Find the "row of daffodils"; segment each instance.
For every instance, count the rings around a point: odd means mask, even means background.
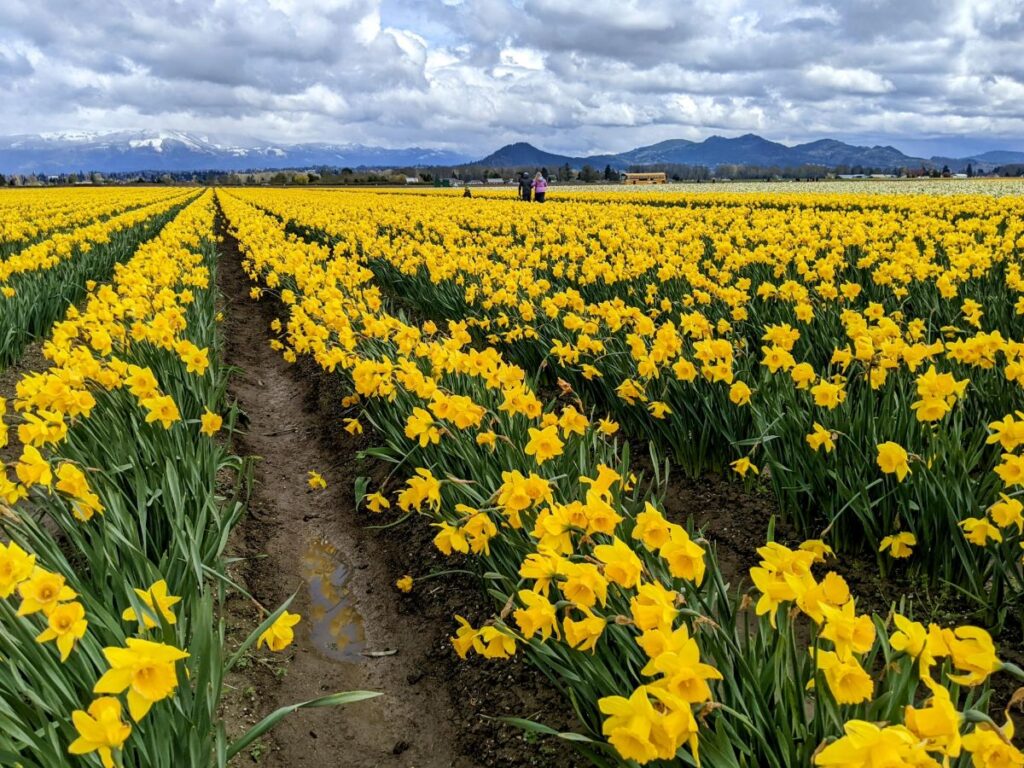
[[[45,235],[0,257],[0,317],[4,318],[0,332],[0,370],[17,361],[29,341],[44,334],[72,303],[82,300],[89,282],[109,280],[114,265],[130,257],[138,245],[151,237],[189,200],[197,196],[196,190],[178,189],[109,190],[102,198],[68,196],[75,202],[71,210],[48,210],[45,206],[48,197],[28,196],[39,205],[23,204],[16,215],[27,216]],[[89,218],[89,199],[96,203]],[[54,192],[54,197],[61,199],[64,195]]]
[[[939,765],[1024,766],[1008,714],[990,711],[992,678],[1024,679],[1024,671],[1001,660],[990,635],[983,627],[923,625],[905,611],[880,618],[861,614],[845,580],[827,567],[833,548],[818,538],[791,549],[770,541],[762,549],[747,592],[726,582],[706,541],[662,514],[663,483],[635,477],[619,423],[600,414],[616,405],[561,377],[541,396],[546,370],[518,365],[475,330],[493,331],[496,344],[509,332],[537,340],[562,312],[542,310],[558,289],[526,278],[530,270],[566,271],[558,256],[605,245],[603,261],[590,257],[588,271],[606,264],[637,271],[636,260],[660,258],[683,245],[683,227],[674,246],[649,257],[612,223],[585,237],[510,201],[473,201],[464,209],[449,197],[314,192],[220,191],[216,193],[230,232],[238,239],[255,301],[271,293],[283,309],[271,342],[289,362],[305,356],[349,384],[347,431],[373,428],[384,444],[373,453],[395,464],[383,487],[358,489],[367,509],[425,518],[434,528],[437,549],[475,564],[495,602],[495,615],[480,624],[458,616],[452,643],[458,655],[502,659],[521,652],[567,694],[584,732],[564,735],[600,765],[670,762],[727,767]],[[536,262],[527,269],[511,255],[498,279],[511,299],[502,303],[475,288],[475,294],[498,314],[490,330],[465,311],[479,271],[505,256],[494,237]],[[423,250],[431,251],[432,319],[409,320],[397,307],[420,302],[413,279],[399,298],[388,291],[382,264],[411,264],[396,271],[415,279]],[[573,213],[583,221],[632,220],[629,212],[600,202]],[[620,290],[643,303],[642,270],[622,284],[597,277],[596,292]],[[658,318],[658,301],[639,314],[623,312],[630,324]],[[652,399],[665,416],[686,406]],[[396,586],[411,591],[422,574],[410,574]],[[521,726],[550,733],[543,725],[519,720]],[[514,245],[528,227],[529,248]],[[683,206],[665,217],[688,216]]]
[[[0,256],[6,256],[51,233],[66,232],[101,219],[109,218],[129,209],[140,207],[174,194],[165,189],[104,187],[32,189],[31,190],[0,189]]]
[[[10,285],[15,276],[31,272],[51,269],[65,260],[94,246],[108,241],[112,233],[133,225],[160,211],[169,209],[174,201],[179,201],[190,194],[195,194],[192,190],[173,189],[160,190],[160,194],[150,194],[146,203],[105,218],[95,213],[87,222],[79,222],[69,230],[55,232],[46,238],[4,258],[0,263],[0,283],[6,287],[5,296],[15,291]]]
[[[593,193],[550,206],[523,206],[510,199],[467,200],[456,206],[446,197],[315,191],[295,193],[244,193],[315,240],[359,254],[380,283],[431,319],[462,321],[475,339],[495,346],[520,365],[569,382],[589,405],[612,412],[630,435],[651,439],[678,465],[694,474],[729,465],[749,482],[759,478],[774,490],[782,513],[806,536],[823,536],[838,552],[874,552],[883,574],[900,558],[933,584],[951,583],[997,627],[1023,607],[1022,504],[1015,498],[1024,483],[1023,346],[1019,329],[1024,306],[1024,202],[1020,198],[809,195],[729,195],[618,197]]]
[[[226,671],[259,640],[277,650],[287,646],[296,617],[280,607],[228,658],[219,613],[224,590],[223,551],[231,528],[244,510],[240,500],[220,497],[215,484],[229,472],[244,482],[247,468],[215,438],[224,421],[227,370],[220,362],[213,273],[215,262],[213,193],[199,195],[117,270],[112,282],[93,286],[81,308],[70,307],[42,347],[49,367],[22,377],[9,404],[0,400],[0,447],[17,456],[7,468],[0,464],[0,655],[0,764],[40,768],[74,765],[134,766],[222,765],[284,715],[279,712],[230,742],[218,709]]]

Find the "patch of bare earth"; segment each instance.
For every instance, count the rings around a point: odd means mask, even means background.
[[[7,412],[4,417],[9,424],[14,424],[12,401],[15,395],[17,384],[23,376],[44,370],[49,366],[49,361],[41,355],[42,341],[37,341],[27,346],[18,362],[0,371],[0,399],[7,401]],[[17,435],[17,431],[13,427],[9,433],[9,441],[6,447],[0,448],[0,461],[9,464],[16,461],[20,455],[22,447]]]

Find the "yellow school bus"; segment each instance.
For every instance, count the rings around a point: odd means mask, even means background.
[[[663,184],[667,182],[666,172],[644,172],[642,173],[626,173],[622,175],[622,183],[629,185],[652,184]]]

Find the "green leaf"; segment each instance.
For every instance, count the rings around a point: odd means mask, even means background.
[[[544,735],[553,736],[568,741],[585,743],[600,744],[604,742],[598,742],[582,734],[574,732],[560,732],[544,724],[528,719],[513,717],[500,717],[495,719],[515,726],[525,731],[539,733]]]
[[[282,707],[267,716],[227,748],[226,756],[228,761],[240,751],[244,749],[274,727],[285,717],[301,709],[337,706],[343,706],[378,697],[382,693],[367,691],[352,691],[332,694],[315,699]]]

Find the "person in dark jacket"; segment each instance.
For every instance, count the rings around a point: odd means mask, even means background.
[[[523,172],[519,180],[519,195],[522,200],[528,202],[532,201],[532,187],[531,180],[528,173]]]

